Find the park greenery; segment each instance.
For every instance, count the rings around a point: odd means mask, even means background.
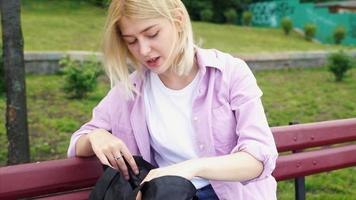
[[[343,56],[330,57],[330,62],[337,63],[323,68],[305,69],[301,68],[258,71],[254,72],[259,85],[264,93],[262,99],[270,126],[286,125],[290,122],[296,122],[303,123],[356,117],[356,68],[350,68],[342,73],[343,81],[335,82],[335,75],[329,72],[334,66],[344,66]],[[78,79],[77,71],[89,63],[79,63],[69,60],[61,61],[69,70],[63,74],[51,75],[26,75],[28,116],[31,147],[31,162],[63,158],[65,157],[71,134],[91,118],[91,111],[109,90],[110,84],[106,77],[93,70],[87,73],[91,80],[96,80],[94,86],[98,80],[98,87],[82,86],[91,89],[85,91],[85,98],[79,99],[67,98],[70,92],[63,90],[63,86],[68,84],[68,77]],[[22,2],[22,22],[25,41],[25,51],[59,51],[76,50],[99,51],[101,31],[104,24],[106,0],[76,1],[72,0],[54,1],[28,0]],[[325,50],[332,51],[340,49],[345,51],[355,48],[336,45],[324,45],[305,41],[302,36],[292,31],[287,38],[282,29],[257,28],[222,24],[214,24],[203,22],[193,22],[196,40],[201,42],[203,47],[210,48],[216,48],[233,54],[246,53]],[[350,199],[356,195],[356,168],[348,168],[331,172],[306,177],[306,186],[308,199]],[[278,184],[278,199],[293,199],[293,181],[283,181]],[[6,147],[7,143],[5,127],[5,117],[3,114],[0,118],[0,147]],[[6,165],[7,148],[0,148],[0,165]],[[0,95],[0,113],[5,113],[6,98]],[[213,12],[205,15],[212,20],[217,15]],[[198,3],[203,1],[195,0],[190,2]],[[89,64],[98,67],[96,62]],[[68,88],[77,88],[75,84]],[[90,3],[97,5],[93,7]],[[2,79],[0,77],[0,88]]]
[[[345,27],[341,26],[337,26],[339,27],[336,27],[333,33],[334,40],[336,44],[340,44],[345,37],[346,35],[346,31]]]
[[[308,23],[304,25],[304,35],[306,40],[308,41],[312,41],[314,38],[317,30],[317,26],[315,24],[311,23]]]
[[[75,60],[68,57],[65,57],[59,61],[62,70],[61,71],[64,77],[65,83],[64,81],[63,88],[64,92],[71,98],[81,99],[87,96],[88,93],[94,91],[97,86],[97,77],[104,71],[102,71],[100,62],[94,57],[90,60],[86,60],[82,61]]]
[[[281,21],[281,26],[283,30],[286,35],[289,35],[293,28],[293,24],[292,20],[288,17],[284,17]]]
[[[350,70],[353,66],[355,64],[353,59],[352,58],[352,57],[341,51],[339,52],[333,53],[329,55],[328,60],[328,64],[327,64],[329,71],[330,71],[334,74],[335,78],[335,81],[339,82],[343,80],[348,70]]]

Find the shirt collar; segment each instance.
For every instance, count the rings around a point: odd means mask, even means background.
[[[221,70],[221,63],[219,62],[218,55],[216,50],[206,49],[204,49],[196,47],[196,57],[199,67],[200,68],[204,68],[208,67],[217,68],[217,69]]]

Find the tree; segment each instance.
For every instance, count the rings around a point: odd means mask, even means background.
[[[20,0],[1,0],[0,2],[3,46],[3,60],[5,76],[5,83],[7,103],[6,114],[6,127],[8,140],[9,144],[8,149],[8,164],[15,164],[29,162],[30,158],[29,149],[29,143],[27,119],[26,94],[25,79],[24,58],[23,45],[24,45],[21,27],[20,8]]]

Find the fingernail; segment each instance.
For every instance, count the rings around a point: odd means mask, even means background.
[[[139,173],[140,172],[136,169],[135,171],[134,169],[135,174],[138,175]]]

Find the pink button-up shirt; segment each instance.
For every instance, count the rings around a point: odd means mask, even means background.
[[[196,134],[195,138],[201,157],[216,156],[229,154],[239,151],[245,151],[264,163],[264,169],[261,175],[255,179],[243,183],[239,182],[209,181],[219,198],[223,200],[276,200],[276,180],[271,176],[278,155],[272,134],[267,122],[261,100],[262,93],[257,84],[254,76],[245,62],[222,52],[197,48],[196,55],[199,68],[199,80],[197,92],[193,101],[192,116],[192,121]],[[75,145],[77,140],[81,135],[89,133],[94,129],[101,128],[109,131],[123,141],[134,155],[141,155],[145,160],[155,163],[153,153],[150,144],[150,135],[146,124],[143,94],[145,80],[136,72],[131,75],[131,79],[141,95],[137,95],[131,100],[126,99],[119,86],[113,87],[100,103],[94,108],[92,119],[72,135],[68,152],[69,157],[75,156]]]

